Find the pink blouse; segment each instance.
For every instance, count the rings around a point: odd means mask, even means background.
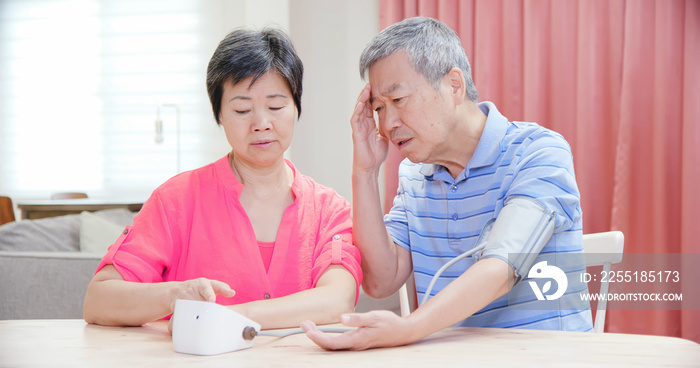
[[[273,250],[274,250],[274,242],[264,242],[258,241],[259,251],[260,249],[261,256],[266,272],[269,271],[269,266],[271,262]]]
[[[278,231],[268,270],[265,266],[251,223],[238,198],[243,187],[229,167],[227,156],[210,165],[175,176],[154,191],[134,220],[133,226],[129,226],[110,248],[97,269],[111,263],[125,280],[137,282],[181,281],[203,277],[228,283],[237,292],[233,298],[217,297],[217,303],[227,305],[280,297],[315,287],[316,283],[328,267],[333,264],[343,265],[355,278],[358,296],[362,275],[359,250],[352,243],[350,208],[349,203],[331,189],[320,185],[297,171],[290,161],[286,163],[295,171],[292,189],[295,200],[285,211]]]

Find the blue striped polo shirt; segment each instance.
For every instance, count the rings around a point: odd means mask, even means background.
[[[572,156],[569,145],[561,135],[534,123],[510,122],[489,102],[483,102],[478,105],[488,117],[482,135],[472,158],[465,169],[454,179],[442,165],[413,163],[406,159],[400,165],[398,190],[393,207],[383,220],[395,243],[411,252],[418,300],[421,300],[432,278],[440,267],[455,257],[473,248],[486,222],[497,217],[507,199],[514,196],[524,196],[532,198],[548,209],[556,213],[554,234],[532,264],[548,259],[548,265],[556,265],[566,273],[569,284],[563,296],[545,306],[538,301],[526,278],[516,284],[510,292],[494,301],[457,325],[465,326],[587,331],[592,329],[590,303],[581,300],[579,293],[587,291],[587,285],[581,282],[580,276],[585,267],[582,255],[582,218],[579,193],[575,179]],[[468,256],[444,272],[431,290],[431,296],[441,291],[445,286],[465,272],[475,262]],[[503,258],[507,255],[485,255]]]

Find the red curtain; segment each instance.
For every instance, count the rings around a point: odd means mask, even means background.
[[[572,147],[584,215],[584,233],[620,230],[625,233],[625,253],[700,253],[700,197],[697,184],[700,180],[700,59],[700,0],[380,0],[380,27],[384,28],[405,18],[419,15],[436,18],[446,23],[460,36],[472,66],[473,76],[481,101],[493,101],[509,120],[533,121],[561,133]],[[700,310],[652,310],[633,311],[609,309],[607,314],[606,331],[677,336],[700,342]],[[385,165],[385,209],[389,209],[397,187],[397,169],[402,157],[393,149]],[[687,283],[686,291],[700,293],[699,280],[680,280]]]

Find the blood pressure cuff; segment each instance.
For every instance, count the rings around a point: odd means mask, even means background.
[[[503,260],[508,263],[515,273],[515,285],[526,276],[533,262],[552,235],[555,227],[555,213],[547,210],[543,205],[530,198],[522,196],[515,196],[508,199],[497,217],[491,220],[485,225],[477,242],[477,247],[485,242],[485,248],[474,257],[475,261],[486,258],[495,257]]]

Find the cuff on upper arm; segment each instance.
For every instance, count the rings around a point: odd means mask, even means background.
[[[555,214],[531,198],[517,196],[508,200],[496,219],[489,222],[482,231],[480,239],[485,239],[486,243],[485,247],[476,258],[480,259],[492,257],[501,259],[508,263],[514,271],[516,278],[515,283],[519,282],[527,273],[536,257],[553,234],[555,222]]]

